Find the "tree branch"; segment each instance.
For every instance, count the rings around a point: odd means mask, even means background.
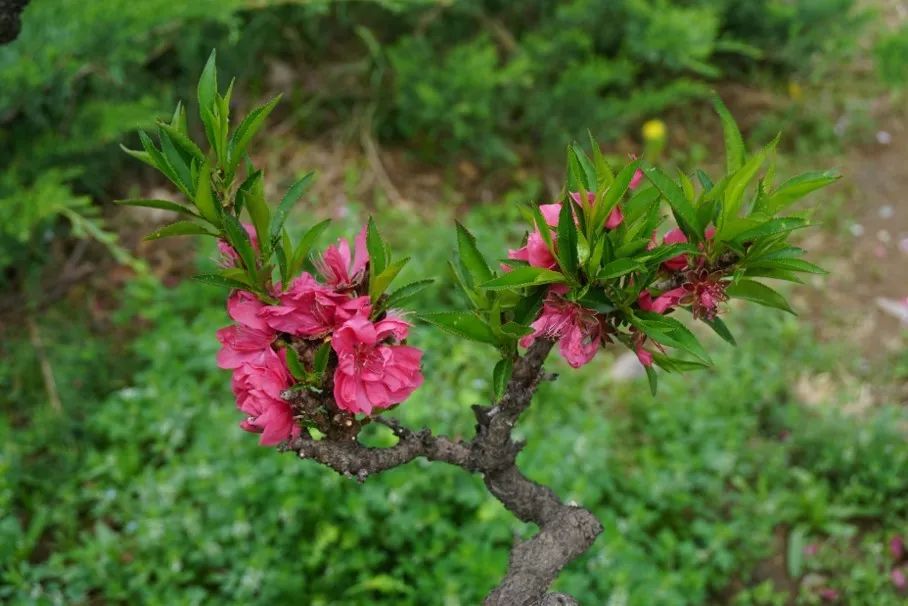
[[[526,478],[516,466],[516,457],[524,444],[512,440],[512,431],[521,414],[528,408],[540,381],[544,378],[542,366],[553,345],[550,340],[537,340],[516,363],[503,398],[493,406],[473,406],[477,421],[475,438],[468,442],[433,435],[427,428],[414,432],[393,419],[377,417],[372,420],[388,426],[399,439],[395,445],[383,448],[368,447],[355,440],[314,440],[307,432],[287,445],[286,449],[295,451],[300,458],[314,460],[348,477],[363,481],[370,475],[402,465],[420,457],[457,466],[467,471],[482,473],[488,491],[520,520],[538,525],[540,530],[531,540],[514,545],[506,577],[485,599],[485,606],[569,606],[578,604],[575,599],[564,594],[547,593],[547,589],[566,565],[588,549],[603,529],[591,512],[578,506],[563,504],[553,491]]]

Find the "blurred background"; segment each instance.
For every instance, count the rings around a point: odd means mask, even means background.
[[[377,0],[369,2],[246,0],[31,0],[18,39],[0,48],[0,602],[7,604],[163,604],[475,605],[502,575],[512,539],[533,533],[488,496],[479,478],[419,461],[358,485],[318,466],[258,447],[255,438],[239,430],[227,373],[215,368],[215,330],[227,323],[222,291],[187,279],[214,263],[215,251],[187,238],[144,243],[140,236],[170,219],[165,213],[115,206],[117,198],[176,198],[164,180],[124,155],[117,144],[137,147],[136,131],[194,96],[194,84],[212,47],[223,78],[236,76],[235,111],[244,113],[277,92],[285,95],[254,152],[275,197],[306,170],[317,169],[318,183],[290,221],[336,218],[329,240],[357,228],[371,212],[400,253],[416,252],[407,276],[443,275],[418,305],[440,310],[460,304],[445,271],[456,217],[474,230],[486,255],[502,256],[524,233],[516,203],[549,200],[560,187],[565,145],[593,133],[617,160],[645,152],[671,168],[716,167],[723,163],[721,130],[707,99],[713,89],[727,102],[753,148],[783,132],[781,173],[834,167],[845,175],[838,185],[810,198],[818,228],[803,233],[800,243],[832,274],[790,290],[799,318],[743,306],[728,315],[740,343],[735,349],[706,334],[717,367],[690,376],[665,376],[655,399],[632,361],[618,352],[544,387],[520,429],[530,443],[519,461],[529,475],[593,510],[606,529],[589,553],[566,569],[556,585],[591,606],[839,604],[881,606],[907,604],[908,434],[908,163],[908,1],[891,0]],[[469,405],[489,398],[489,351],[420,327],[411,340],[426,351],[427,384],[394,414],[456,436],[473,431]]]

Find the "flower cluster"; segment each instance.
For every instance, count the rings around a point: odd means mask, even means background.
[[[304,271],[284,288],[277,284],[272,290],[270,301],[264,302],[251,292],[235,289],[228,298],[227,309],[234,324],[218,331],[217,336],[222,346],[217,358],[219,367],[233,371],[232,385],[238,408],[247,416],[240,426],[246,431],[261,433],[261,445],[273,445],[300,435],[301,429],[287,392],[298,387],[320,389],[333,385],[333,406],[347,413],[368,415],[404,401],[422,382],[420,350],[403,344],[407,337],[410,325],[394,312],[374,314],[370,297],[362,293],[369,263],[364,230],[357,237],[352,251],[346,239],[330,247],[313,263],[323,281]],[[314,373],[302,377],[294,376],[287,358],[293,355],[304,366],[324,344],[330,344],[332,355],[325,369],[334,371],[330,382]],[[224,264],[236,264],[236,252],[225,243],[220,246]]]
[[[713,321],[719,312],[719,305],[727,300],[728,277],[726,268],[708,267],[701,243],[698,253],[684,252],[668,258],[659,265],[658,279],[654,281],[656,294],[646,287],[638,295],[636,306],[641,311],[664,315],[679,307],[687,307],[696,319]],[[591,361],[600,348],[610,342],[617,331],[612,318],[569,298],[569,288],[562,283],[549,286],[539,314],[531,325],[532,333],[522,338],[519,345],[529,347],[538,337],[557,341],[560,353],[570,366],[577,368]],[[507,251],[509,259],[543,269],[558,270],[557,247],[557,229],[562,208],[562,203],[540,205],[539,212],[552,232],[543,236],[538,225],[529,234],[523,247]],[[648,340],[645,334],[631,327],[628,341],[643,366],[648,367],[654,364],[654,354],[646,348]],[[667,232],[659,242],[654,232],[647,250],[654,251],[659,248],[689,243],[681,229],[675,228]],[[617,204],[609,213],[602,227],[607,232],[618,229],[625,219],[621,205]],[[629,184],[631,190],[640,187],[643,175],[638,169]],[[702,235],[708,243],[715,236],[715,227],[709,226]],[[568,195],[576,207],[582,207],[580,193],[572,192]],[[595,202],[595,194],[589,192],[587,203],[591,205]],[[504,271],[512,271],[511,267],[503,265]],[[577,223],[577,211],[574,216]]]

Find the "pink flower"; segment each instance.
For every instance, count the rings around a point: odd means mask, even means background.
[[[529,347],[538,338],[557,339],[562,357],[575,369],[589,362],[595,355],[599,348],[602,340],[602,325],[595,311],[583,307],[578,304],[562,299],[557,290],[550,293],[543,305],[540,315],[532,325],[534,332],[522,338],[520,342],[521,347]]]
[[[355,239],[354,250],[352,257],[349,244],[346,239],[339,239],[337,244],[328,247],[316,264],[319,271],[328,285],[336,289],[345,290],[353,287],[360,283],[364,277],[366,265],[369,259],[366,244],[366,227],[363,227]]]
[[[823,587],[818,590],[817,593],[821,599],[827,602],[833,602],[837,601],[839,597],[839,593],[835,589],[828,587]]]
[[[217,248],[221,255],[221,264],[227,267],[231,267],[239,265],[240,261],[240,257],[234,248],[226,240],[219,239],[217,243]],[[248,235],[254,250],[259,250],[259,244],[256,232],[254,226],[248,223],[244,223],[243,226]]]
[[[717,316],[719,304],[729,299],[726,291],[728,284],[714,274],[709,274],[705,269],[698,272],[689,272],[689,276],[693,275],[690,282],[686,283],[683,287],[689,295],[692,312],[695,318],[711,320]]]
[[[678,271],[686,269],[688,264],[688,256],[685,254],[680,254],[664,262],[663,267],[669,271]],[[667,233],[663,238],[663,244],[668,245],[686,243],[688,240],[684,233],[679,228],[674,228]]]
[[[235,369],[246,363],[260,363],[262,358],[269,349],[276,336],[276,332],[266,324],[258,313],[266,306],[251,293],[244,291],[234,291],[228,299],[227,306],[229,315],[238,324],[220,329],[215,333],[222,347],[217,356],[218,367],[226,369]]]
[[[406,338],[409,328],[409,323],[391,315],[373,324],[364,314],[358,314],[349,320],[335,332],[332,338],[332,346],[338,357],[338,366],[334,375],[334,395],[337,406],[346,412],[371,414],[374,408],[383,409],[406,400],[423,382],[420,366],[422,352],[417,348],[396,344]]]
[[[633,341],[635,354],[636,354],[640,363],[645,367],[651,367],[655,361],[652,353],[644,348],[647,338],[644,333],[634,330],[633,333]]]
[[[905,588],[908,584],[908,580],[906,580],[906,575],[902,569],[896,568],[891,571],[891,582],[897,589],[901,590]]]
[[[669,271],[681,271],[688,267],[690,256],[686,254],[680,254],[664,262],[663,267]],[[667,245],[687,243],[688,240],[685,234],[678,228],[675,228],[666,233],[663,239],[663,244]],[[705,239],[710,240],[715,236],[716,230],[714,226],[710,225],[706,229],[704,233]]]
[[[679,287],[674,289],[667,291],[653,299],[651,294],[646,289],[640,294],[638,300],[639,307],[644,311],[652,312],[660,314],[665,314],[679,304],[682,298],[687,294],[687,290],[683,287]]]
[[[623,215],[620,206],[616,205],[611,211],[605,222],[605,227],[608,229],[614,229],[620,225],[623,221]],[[570,195],[573,200],[578,204],[580,204],[580,194],[577,192],[571,192]],[[595,200],[595,194],[592,192],[588,192],[587,197],[587,203],[592,204]],[[560,206],[560,204],[552,206]]]
[[[512,249],[508,251],[508,258],[518,260],[522,260],[528,262],[530,266],[553,269],[558,265],[554,256],[553,256],[541,234],[538,230],[535,230],[528,235],[526,244],[522,247],[518,249]],[[552,238],[554,241],[554,234]]]
[[[300,427],[295,423],[290,405],[281,397],[281,393],[292,385],[292,378],[286,366],[284,349],[279,352],[268,349],[260,361],[243,365],[234,371],[232,382],[232,388],[237,400],[237,407],[248,416],[241,424],[242,429],[255,433],[261,433],[260,444],[265,446],[277,444],[284,440],[297,437],[300,433]]]
[[[280,304],[266,307],[259,314],[272,329],[298,336],[309,338],[316,338],[325,336],[358,313],[368,315],[370,308],[369,298],[365,296],[352,298],[345,294],[333,290],[317,282],[312,275],[305,272],[291,282],[290,288],[279,296]]]
[[[634,173],[629,184],[629,189],[633,190],[639,187],[643,181],[644,175],[643,170],[637,169]]]

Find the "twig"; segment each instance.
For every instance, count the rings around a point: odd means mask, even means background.
[[[521,415],[529,406],[540,380],[548,377],[542,370],[543,363],[554,344],[549,340],[537,340],[524,356],[517,361],[510,381],[501,400],[492,406],[474,406],[477,421],[476,434],[469,443],[432,434],[428,429],[412,431],[395,419],[378,417],[373,420],[390,428],[399,439],[395,445],[384,448],[367,447],[354,439],[347,441],[315,440],[306,433],[286,446],[301,458],[314,460],[345,476],[363,481],[369,476],[407,463],[418,457],[455,465],[469,472],[481,473],[488,491],[520,520],[538,525],[540,530],[533,538],[513,547],[506,576],[485,600],[485,606],[570,606],[578,604],[575,599],[564,594],[547,593],[547,589],[565,566],[589,548],[603,528],[592,513],[581,507],[563,504],[553,491],[526,478],[516,466],[516,457],[524,444],[512,440],[512,430]]]

